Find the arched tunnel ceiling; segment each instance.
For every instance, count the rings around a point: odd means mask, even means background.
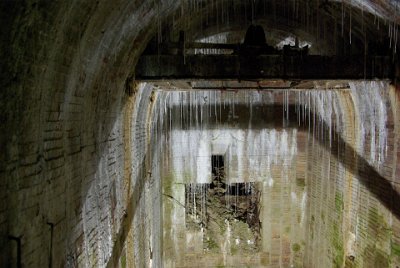
[[[208,1],[183,1],[175,12],[158,21],[158,30],[157,38],[159,42],[170,39],[177,39],[180,30],[185,30],[187,40],[191,41],[224,32],[230,32],[234,33],[229,41],[236,42],[240,40],[240,36],[244,36],[245,30],[251,23],[263,25],[267,35],[267,41],[274,46],[288,36],[295,36],[302,40],[313,44],[311,54],[337,54],[344,50],[353,54],[363,54],[366,48],[365,44],[389,51],[397,44],[398,3],[391,1],[358,1],[354,0],[344,1],[324,1],[320,0],[310,1],[300,0],[270,1],[256,0],[238,1],[232,0]]]

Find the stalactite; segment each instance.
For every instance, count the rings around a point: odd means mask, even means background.
[[[341,20],[341,25],[342,27],[341,32],[343,38],[344,36],[344,25],[345,13],[344,4],[344,0],[342,0],[342,5]]]
[[[351,46],[352,40],[352,10],[350,6],[349,15],[349,21],[350,19],[349,26],[349,36],[350,44]]]

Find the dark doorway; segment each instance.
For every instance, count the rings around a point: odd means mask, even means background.
[[[224,156],[222,155],[213,155],[212,154],[211,159],[212,175],[215,176],[223,176],[224,164]]]
[[[210,187],[211,189],[218,188],[225,188],[226,185],[225,180],[225,175],[224,156],[222,155],[212,155],[211,157],[211,161],[212,181]]]

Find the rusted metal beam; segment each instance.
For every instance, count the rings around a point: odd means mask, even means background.
[[[141,81],[182,80],[253,80],[282,79],[291,81],[302,80],[329,80],[394,79],[394,65],[391,57],[381,56],[372,56],[368,57],[352,56],[347,57],[307,55],[303,56],[299,55],[263,55],[255,56],[221,55],[142,55],[136,67],[136,80]]]

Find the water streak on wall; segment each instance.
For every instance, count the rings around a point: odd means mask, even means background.
[[[380,261],[396,261],[392,231],[398,223],[397,216],[390,213],[390,203],[382,200],[375,187],[380,187],[394,197],[397,193],[379,185],[391,180],[396,166],[392,161],[394,152],[387,145],[394,130],[389,127],[391,118],[390,114],[389,85],[384,82],[351,82],[349,89],[322,88],[318,90],[262,92],[255,91],[223,92],[159,92],[163,97],[159,116],[166,118],[161,130],[167,133],[164,142],[169,143],[166,164],[162,171],[163,192],[170,197],[163,197],[164,237],[164,263],[168,266],[189,264],[194,256],[204,264],[213,263],[232,264],[239,260],[221,245],[222,255],[203,255],[203,234],[185,231],[185,183],[211,183],[211,155],[225,155],[228,181],[235,182],[263,182],[261,220],[263,227],[263,240],[260,252],[253,261],[243,258],[254,265],[262,263],[283,265],[294,264],[310,267],[353,265],[359,267]],[[189,240],[193,244],[200,243],[193,252],[187,250]],[[229,239],[231,245],[235,243],[234,236],[226,234]],[[367,175],[362,170],[373,170],[377,173]],[[205,204],[199,204],[198,210],[204,209]],[[377,109],[370,110],[371,105]]]

